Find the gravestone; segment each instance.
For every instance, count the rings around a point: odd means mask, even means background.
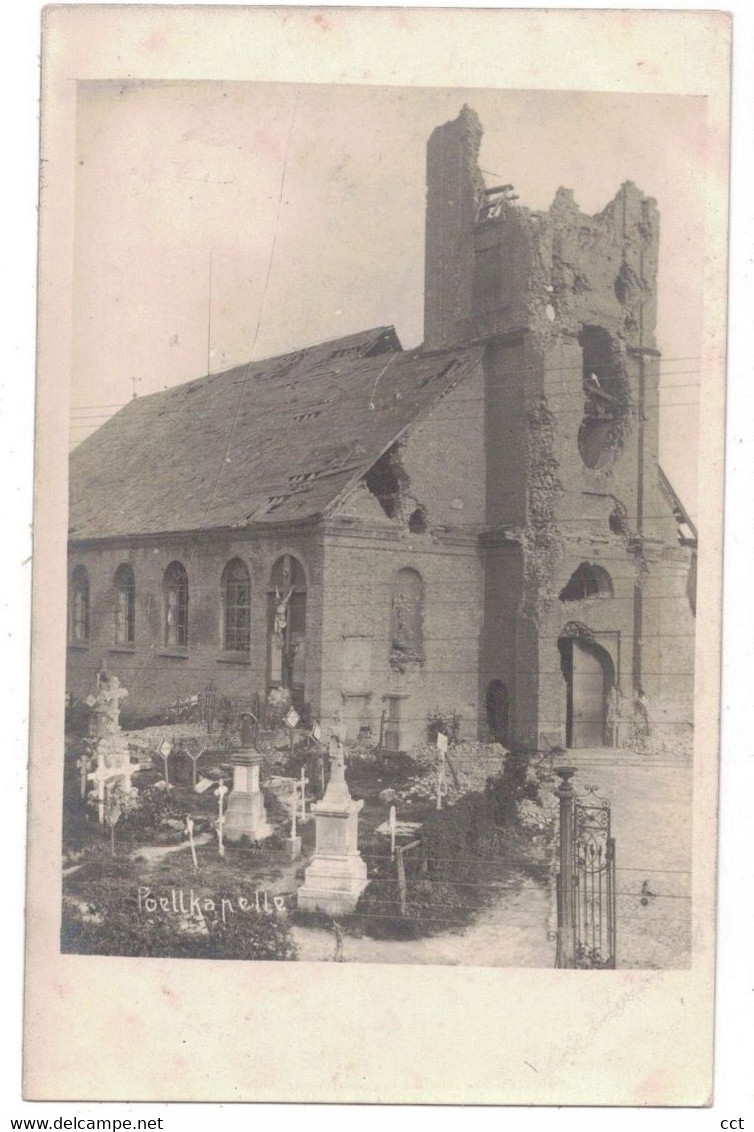
[[[252,748],[252,720],[250,715],[244,714],[241,720],[241,748],[231,753],[230,759],[233,769],[233,786],[228,802],[224,825],[224,837],[227,842],[239,841],[244,836],[253,841],[260,841],[274,832],[268,821],[262,792],[260,788],[260,768],[263,756]]]
[[[98,678],[97,696],[92,699],[93,721],[93,748],[96,758],[96,765],[87,776],[94,786],[99,823],[104,825],[107,794],[115,785],[119,785],[126,794],[136,793],[130,780],[139,768],[138,764],[131,762],[128,740],[120,728],[119,719],[121,702],[128,694],[116,676],[109,677],[102,672]]]
[[[310,808],[316,819],[316,837],[315,854],[305,873],[305,883],[298,893],[298,908],[307,911],[320,911],[333,915],[352,912],[368,882],[366,865],[358,851],[358,815],[363,806],[363,801],[353,801],[345,777],[345,729],[342,712],[338,711],[330,738],[330,778],[324,797]]]

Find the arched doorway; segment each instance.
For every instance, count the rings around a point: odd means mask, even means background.
[[[492,740],[507,747],[509,735],[509,698],[507,686],[498,679],[493,679],[488,686],[485,701],[488,727]]]
[[[584,627],[568,626],[557,642],[561,659],[561,668],[567,689],[566,720],[566,747],[571,748],[603,747],[606,743],[606,734],[608,695],[615,681],[614,665],[609,653],[595,641],[594,636]]]

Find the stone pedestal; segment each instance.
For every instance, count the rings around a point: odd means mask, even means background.
[[[336,761],[332,768],[331,776],[325,796],[310,808],[316,819],[316,843],[314,857],[306,870],[304,886],[298,891],[298,908],[307,911],[321,911],[332,915],[345,914],[353,911],[360,895],[367,885],[367,868],[358,851],[358,814],[363,806],[363,801],[355,801],[351,798],[345,778],[342,761]]]
[[[233,768],[233,786],[228,802],[224,823],[224,840],[228,842],[238,841],[245,836],[252,841],[259,841],[269,836],[274,831],[268,822],[262,793],[259,784],[260,766],[263,755],[251,750],[241,750],[232,754],[231,761]]]
[[[296,860],[301,855],[302,839],[300,836],[292,836],[284,839],[286,853],[290,861]]]

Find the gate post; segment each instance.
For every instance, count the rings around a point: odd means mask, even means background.
[[[560,869],[558,879],[559,894],[558,909],[558,966],[562,968],[573,968],[575,964],[575,919],[574,896],[574,850],[573,827],[574,801],[576,794],[571,778],[575,775],[577,768],[564,766],[553,768],[561,781],[555,792],[560,801],[559,823],[560,845]]]

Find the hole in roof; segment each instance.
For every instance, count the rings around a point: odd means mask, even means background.
[[[406,477],[402,469],[396,447],[394,446],[385,453],[379,459],[369,470],[364,478],[367,488],[377,499],[387,517],[392,518],[396,515],[399,506],[402,481]]]
[[[291,497],[287,494],[283,494],[270,497],[267,504],[262,513],[268,513],[274,510],[287,501]]]

